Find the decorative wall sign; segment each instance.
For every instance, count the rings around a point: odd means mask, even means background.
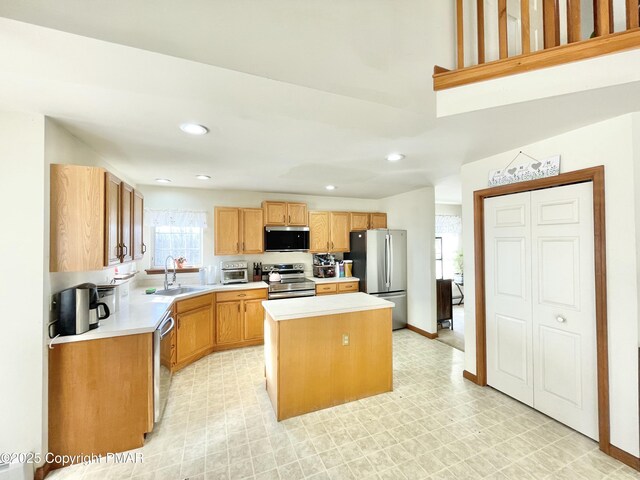
[[[490,187],[521,182],[559,175],[560,171],[560,154],[543,160],[537,160],[522,152],[519,152],[515,159],[522,154],[532,159],[528,164],[524,164],[517,166],[508,166],[502,169],[489,171],[489,185]]]

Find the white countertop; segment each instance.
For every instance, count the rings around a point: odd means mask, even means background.
[[[271,300],[267,300],[262,302],[265,312],[269,314],[273,320],[277,321],[288,320],[310,317],[339,314],[378,309],[391,308],[395,306],[395,303],[377,297],[360,292],[354,293],[335,295],[324,295],[311,297]]]
[[[308,277],[309,280],[311,280],[317,284],[334,283],[352,282],[359,281],[359,278],[355,277],[330,277],[322,278],[312,277]]]
[[[198,285],[199,290],[175,296],[164,296],[152,294],[145,294],[146,288],[137,288],[131,291],[129,295],[128,305],[123,308],[118,312],[101,321],[99,327],[79,335],[73,335],[58,337],[53,341],[53,345],[57,344],[91,340],[120,336],[148,333],[156,330],[164,314],[176,301],[212,292],[265,288],[269,286],[264,282],[249,282],[251,283],[223,285],[219,284],[202,286]],[[192,285],[182,285],[188,287]]]

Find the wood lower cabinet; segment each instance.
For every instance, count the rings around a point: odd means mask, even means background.
[[[50,183],[51,187],[50,200],[51,207],[50,238],[50,272],[88,271],[97,270],[143,257],[144,251],[142,244],[143,196],[133,188],[102,168],[60,164],[51,164],[50,169]]]
[[[316,284],[316,295],[332,295],[337,294],[359,292],[359,281],[351,281],[349,282],[344,282],[326,283]]]
[[[215,294],[206,294],[178,301],[175,306],[176,334],[175,341],[176,349],[174,370],[179,369],[208,354],[212,351],[214,344],[215,314]]]
[[[242,290],[230,292],[221,292],[217,294],[216,321],[216,350],[221,350],[259,344],[263,343],[264,315],[264,310],[261,302],[267,298],[266,289],[256,289],[254,290]]]
[[[48,450],[57,455],[105,454],[109,452],[120,452],[142,447],[144,443],[144,434],[153,430],[154,420],[153,387],[153,333],[140,334],[58,344],[49,350],[48,397],[49,410],[48,423]]]
[[[240,343],[242,340],[242,315],[241,311],[242,305],[242,301],[232,301],[230,302],[218,303],[216,307],[216,345],[220,346],[224,345]]]
[[[264,249],[263,243],[264,233],[263,210],[255,208],[215,207],[214,212],[214,251],[216,255],[254,254],[259,253],[263,253]]]

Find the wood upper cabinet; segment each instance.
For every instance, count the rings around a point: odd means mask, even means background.
[[[350,214],[347,212],[330,212],[310,211],[309,216],[310,240],[310,253],[337,252],[348,252],[350,248]]]
[[[210,350],[213,345],[213,318],[211,305],[207,305],[184,313],[178,314],[177,319],[176,356],[177,364],[179,365]]]
[[[96,270],[142,257],[144,250],[141,246],[136,253],[135,244],[142,244],[142,235],[143,197],[130,186],[102,168],[72,165],[52,164],[50,168],[51,176],[50,251],[50,272],[90,271]]]
[[[228,207],[215,207],[214,231],[215,241],[214,249],[215,255],[231,255],[240,253],[240,209]]]
[[[302,203],[287,203],[287,210],[288,226],[308,226],[307,211],[307,205]]]
[[[330,212],[316,211],[309,212],[310,244],[310,253],[319,253],[328,252],[330,249]]]
[[[250,209],[241,209],[241,252],[247,254],[263,253],[264,249],[264,234],[263,209],[256,208]]]
[[[265,225],[276,226],[285,226],[287,223],[287,204],[284,202],[263,202],[262,204],[264,212],[264,217]]]
[[[215,207],[214,232],[215,240],[214,249],[215,255],[229,255],[245,253],[262,253],[264,250],[263,240],[264,236],[263,210],[255,208],[242,209],[233,207]]]
[[[330,236],[331,252],[348,252],[350,249],[350,214],[347,212],[331,212],[330,217]]]
[[[143,233],[144,203],[144,198],[140,192],[134,191],[132,214],[132,252],[134,260],[142,259],[146,250],[146,245],[144,244]]]
[[[229,302],[218,302],[216,308],[216,344],[221,345],[239,343],[242,341],[242,314],[241,309],[242,305],[242,301],[231,301]]]
[[[262,300],[248,300],[243,302],[244,304],[244,326],[243,339],[246,340],[263,339],[264,335],[264,310],[262,306]]]
[[[122,181],[110,173],[106,172],[106,207],[104,253],[104,265],[108,266],[121,263],[121,252],[120,243],[122,222],[121,221],[121,202],[122,198],[120,192]]]
[[[59,272],[100,270],[105,264],[105,251],[103,247],[105,240],[105,171],[99,168],[70,165],[52,164],[50,168],[50,218],[50,272]]]
[[[369,230],[369,213],[355,212],[350,212],[350,230],[352,231]]]
[[[265,201],[261,203],[264,211],[264,225],[271,226],[307,226],[307,205],[302,203],[275,202],[271,201]]]
[[[371,213],[369,220],[369,228],[372,229],[387,228],[387,213]]]
[[[121,181],[120,189],[121,199],[120,205],[121,207],[121,237],[120,241],[121,257],[120,261],[124,262],[133,260],[133,215],[134,193],[133,187]]]

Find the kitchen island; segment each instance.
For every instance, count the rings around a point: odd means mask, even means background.
[[[265,319],[265,356],[266,388],[278,420],[283,420],[288,418],[386,392],[392,391],[392,313],[393,303],[364,293],[352,293],[335,296],[324,296],[279,300],[264,301]]]

